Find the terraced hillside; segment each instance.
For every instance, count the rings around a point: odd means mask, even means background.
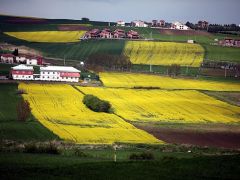
[[[181,43],[165,42],[142,41],[128,41],[125,46],[124,50],[124,54],[125,54],[130,57],[130,61],[131,60],[133,64],[144,64],[161,65],[165,65],[178,64],[184,66],[186,66],[199,67],[203,60],[204,54],[204,50],[200,45],[194,44]]]
[[[162,142],[158,140],[151,135],[133,126],[114,114],[102,113],[93,112],[82,103],[83,96],[84,95],[69,85],[55,85],[27,84],[22,83],[19,88],[26,90],[27,94],[24,94],[24,99],[29,100],[33,115],[46,127],[63,139],[77,143],[86,144],[111,144],[115,142],[136,143],[158,143]]]
[[[76,42],[80,41],[80,39],[84,34],[87,31],[37,31],[35,32],[5,32],[6,35],[12,36],[19,39],[28,41],[29,42],[37,42],[60,43],[72,42]]]

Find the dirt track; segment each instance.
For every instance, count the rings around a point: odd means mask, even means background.
[[[168,143],[179,144],[187,144],[200,146],[217,147],[236,149],[240,149],[240,132],[238,131],[235,132],[231,131],[200,131],[188,129],[174,128],[167,128],[148,126],[141,126],[137,125],[137,127],[146,131],[154,135],[155,137]]]
[[[159,30],[160,34],[167,35],[177,35],[181,36],[179,35],[194,36],[213,36],[210,33],[203,31],[187,30],[183,30],[167,29],[161,29]]]

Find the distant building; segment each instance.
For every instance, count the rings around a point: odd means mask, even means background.
[[[116,29],[113,33],[113,37],[116,38],[125,38],[126,36],[126,35],[125,31],[120,29]]]
[[[171,26],[172,29],[183,30],[187,30],[191,29],[187,26],[179,22],[176,22],[172,23],[172,28]]]
[[[164,20],[160,20],[158,24],[158,26],[163,27],[165,26],[165,21]]]
[[[112,38],[112,34],[110,29],[106,29],[105,27],[105,29],[101,31],[99,35],[101,39],[102,38]]]
[[[156,20],[152,20],[152,27],[157,27],[158,25],[158,21]]]
[[[34,70],[32,66],[27,66],[23,64],[19,64],[21,65],[18,65],[14,67],[11,68],[11,74],[13,79],[16,80],[34,80],[33,75]]]
[[[80,71],[73,67],[61,66],[49,66],[45,67],[40,67],[40,80],[47,81],[57,81],[74,82],[78,82],[79,80],[80,75]]]
[[[225,38],[224,40],[220,40],[219,39],[218,44],[222,46],[235,47],[240,47],[240,39]]]
[[[117,21],[117,26],[125,27],[123,26],[125,26],[125,22],[121,20],[119,21]]]
[[[140,38],[140,34],[139,36],[138,32],[131,30],[127,33],[127,37],[130,39],[139,39]]]
[[[148,24],[143,21],[139,20],[134,20],[136,21],[132,21],[131,24],[133,27],[148,27]]]
[[[2,63],[13,64],[15,59],[15,56],[12,54],[2,54],[1,57],[1,61]]]
[[[92,30],[87,32],[85,35],[86,38],[98,38],[101,31],[98,29],[92,29]]]
[[[187,43],[194,44],[194,40],[187,40]]]
[[[210,24],[206,21],[198,21],[198,24],[197,25],[199,29],[207,29],[209,25]]]

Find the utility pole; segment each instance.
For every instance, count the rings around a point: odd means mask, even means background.
[[[225,79],[227,76],[227,69],[225,65]]]
[[[186,69],[186,75],[188,75],[188,68],[189,66],[187,64]]]

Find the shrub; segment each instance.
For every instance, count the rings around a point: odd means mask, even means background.
[[[144,152],[139,154],[133,153],[129,156],[130,161],[131,160],[153,160],[154,158],[153,154],[148,152]]]
[[[36,145],[38,144],[32,143],[28,143],[30,144],[25,145],[24,152],[27,153],[39,153],[54,154],[60,154],[60,152],[57,147],[54,143],[50,142],[51,143]]]
[[[75,149],[74,152],[75,155],[79,157],[87,157],[88,155],[80,150],[81,149]]]
[[[27,120],[27,117],[28,119],[31,113],[31,110],[29,102],[25,100],[21,99],[19,103],[17,105],[17,118],[18,120],[23,122]]]
[[[180,74],[181,69],[180,65],[176,64],[172,64],[172,65],[168,67],[168,74],[171,75],[176,76]]]
[[[83,103],[90,109],[96,112],[105,112],[109,113],[110,111],[111,106],[109,102],[107,101],[102,100],[95,96],[91,95],[85,95],[83,99]]]

